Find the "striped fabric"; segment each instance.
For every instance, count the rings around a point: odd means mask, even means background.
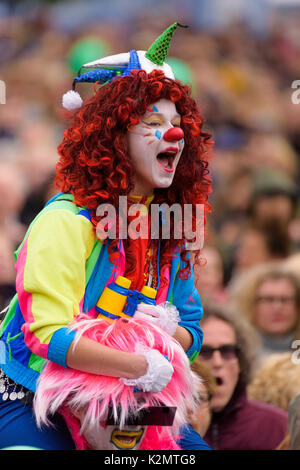
[[[60,194],[50,201],[31,224],[22,243],[15,254],[17,275],[16,282],[16,294],[11,303],[0,330],[0,341],[5,344],[5,358],[1,358],[0,368],[13,380],[34,391],[37,379],[46,359],[67,367],[65,361],[68,349],[76,333],[68,331],[68,325],[78,313],[84,312],[93,317],[97,317],[96,305],[104,288],[117,275],[124,275],[125,267],[125,253],[121,242],[119,251],[120,255],[116,266],[109,261],[108,244],[103,244],[97,239],[87,210],[72,203],[72,195]],[[179,255],[173,261],[168,276],[170,285],[157,293],[160,302],[167,300],[172,301],[179,311],[181,319],[180,324],[189,330],[193,338],[193,343],[187,354],[194,359],[200,349],[202,338],[199,322],[202,315],[202,308],[199,296],[194,286],[193,277],[186,281],[180,280],[178,274],[180,260]]]

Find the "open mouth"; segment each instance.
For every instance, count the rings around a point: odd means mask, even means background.
[[[157,157],[158,162],[162,168],[166,171],[170,173],[174,171],[174,161],[176,156],[179,150],[175,147],[171,147],[166,149],[165,150],[165,151],[158,154]]]
[[[216,381],[218,386],[221,386],[223,383],[223,379],[219,377],[216,377]]]
[[[120,431],[119,429],[115,429],[112,433],[111,438],[111,442],[119,449],[133,449],[140,440],[144,432],[144,428],[138,431]]]

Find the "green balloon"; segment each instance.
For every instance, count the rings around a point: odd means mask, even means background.
[[[68,56],[68,64],[71,71],[73,75],[77,75],[78,72],[81,66],[86,63],[91,62],[107,55],[108,55],[109,45],[103,40],[93,36],[89,36],[80,39],[72,46]]]
[[[194,77],[192,72],[189,66],[183,61],[179,59],[171,57],[168,57],[165,61],[166,63],[170,65],[173,71],[175,78],[179,80],[184,84],[189,85],[192,89],[194,92],[196,86]]]

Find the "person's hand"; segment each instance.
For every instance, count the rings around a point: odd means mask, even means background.
[[[129,386],[133,386],[142,391],[155,393],[159,392],[166,387],[169,382],[170,381],[174,371],[173,367],[167,358],[161,354],[158,350],[147,348],[139,344],[138,344],[136,348],[136,353],[143,355],[146,359],[148,364],[148,368],[146,374],[136,379],[120,378],[120,379],[124,384]]]
[[[176,307],[168,302],[164,303],[156,306],[144,304],[139,304],[136,311],[134,315],[134,319],[144,319],[152,322],[161,328],[170,335],[173,336],[177,328],[178,324],[180,320],[179,313]]]

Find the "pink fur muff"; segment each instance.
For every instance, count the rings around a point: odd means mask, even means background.
[[[69,329],[76,329],[76,337],[71,347],[76,347],[76,342],[83,335],[99,343],[118,350],[134,353],[138,343],[148,348],[155,349],[168,357],[174,369],[171,380],[163,390],[157,393],[145,392],[134,393],[134,387],[125,385],[122,381],[117,378],[92,374],[61,366],[52,362],[48,361],[43,370],[38,381],[34,402],[35,415],[38,425],[50,424],[48,417],[58,412],[64,416],[78,450],[90,448],[83,436],[84,430],[99,427],[100,423],[106,420],[109,406],[111,406],[116,417],[121,408],[120,421],[120,429],[129,416],[136,415],[138,410],[152,406],[173,406],[177,407],[173,426],[149,426],[146,430],[140,449],[179,449],[176,441],[179,436],[179,428],[187,422],[187,405],[192,410],[195,405],[195,384],[197,380],[196,376],[191,372],[188,358],[179,343],[160,328],[144,319],[130,320],[118,319],[111,324],[104,320],[92,320],[85,315],[79,315]],[[84,409],[84,418],[81,422],[76,418],[78,411]]]

